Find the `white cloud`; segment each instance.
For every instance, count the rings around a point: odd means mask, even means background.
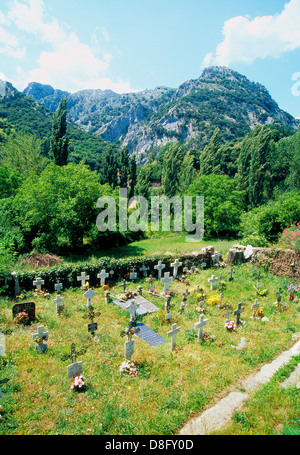
[[[211,53],[207,54],[203,62],[202,66],[216,65],[227,66],[234,62],[240,62],[251,63],[256,59],[269,57],[278,58],[285,52],[294,50],[300,47],[300,0],[290,0],[285,6],[282,12],[273,16],[263,16],[252,19],[244,16],[237,16],[230,19],[224,23],[223,31],[224,39],[216,48],[215,54]]]
[[[13,22],[18,29],[35,36],[35,39],[39,39],[40,44],[47,44],[48,48],[41,51],[37,62],[37,66],[28,72],[27,76],[24,81],[24,88],[29,82],[36,81],[42,83],[51,85],[62,90],[66,90],[72,92],[86,88],[100,88],[102,89],[114,87],[120,90],[126,87],[131,92],[130,84],[126,81],[112,81],[106,77],[113,56],[109,52],[102,51],[100,57],[97,51],[87,44],[81,42],[76,34],[58,22],[56,18],[47,18],[44,0],[15,0],[9,12],[8,16],[9,20]],[[109,34],[104,27],[101,31],[106,43],[109,41]]]

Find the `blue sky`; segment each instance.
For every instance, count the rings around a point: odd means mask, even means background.
[[[56,88],[73,92],[88,88],[110,89],[120,93],[152,89],[158,86],[177,87],[187,80],[199,78],[205,66],[216,65],[226,66],[246,75],[250,80],[264,84],[280,107],[295,116],[300,118],[300,0],[189,0],[0,0],[0,79],[9,80],[17,89],[22,90],[32,81],[49,84]]]

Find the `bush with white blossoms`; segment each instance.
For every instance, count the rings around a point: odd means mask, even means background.
[[[86,378],[84,377],[80,374],[78,374],[78,375],[73,378],[72,377],[71,384],[71,389],[73,389],[78,390],[83,388],[84,387]]]
[[[135,377],[138,371],[138,361],[125,360],[121,365],[119,369],[120,372],[126,374],[128,374]]]

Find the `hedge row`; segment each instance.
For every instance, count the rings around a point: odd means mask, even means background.
[[[80,283],[76,279],[83,272],[90,276],[89,283],[90,287],[96,286],[100,282],[96,275],[104,269],[107,272],[114,271],[111,281],[115,282],[120,281],[124,278],[128,279],[131,267],[135,267],[138,277],[142,277],[142,273],[138,270],[144,265],[149,268],[148,275],[158,276],[154,267],[160,259],[166,266],[163,272],[172,271],[171,264],[175,259],[174,255],[158,255],[135,257],[128,257],[120,259],[116,259],[108,257],[104,257],[93,263],[70,264],[62,264],[27,272],[16,274],[22,291],[29,291],[34,289],[33,281],[38,277],[44,280],[43,290],[50,292],[54,292],[54,285],[59,282],[63,284],[63,289],[74,287],[78,287]],[[181,261],[190,261],[191,265],[200,266],[204,260],[207,264],[206,268],[210,268],[212,264],[211,253],[208,252],[204,253],[175,255]],[[15,292],[15,282],[11,274],[0,275],[0,289],[5,295],[14,296]]]

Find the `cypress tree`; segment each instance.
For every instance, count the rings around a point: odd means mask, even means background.
[[[66,134],[67,126],[67,122],[66,118],[67,114],[67,101],[66,97],[61,99],[58,110],[53,116],[52,129],[52,133],[50,141],[50,156],[57,166],[63,166],[67,164],[68,158],[68,139]]]

